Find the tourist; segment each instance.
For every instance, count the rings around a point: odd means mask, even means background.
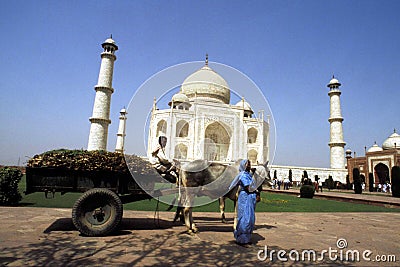
[[[255,179],[251,176],[254,174],[254,170],[255,169],[251,170],[251,164],[249,160],[245,159],[240,162],[239,173],[235,178],[229,187],[230,189],[238,185],[240,186],[237,204],[237,225],[234,231],[234,235],[237,244],[242,245],[247,245],[251,243],[251,236],[254,228],[255,222],[255,214],[257,187]]]
[[[322,183],[322,179],[319,179],[318,183],[318,187],[320,190],[320,192],[323,192]]]
[[[279,191],[282,183],[282,180],[279,178],[277,183],[278,185],[278,189]]]
[[[289,186],[290,180],[287,178],[285,178],[283,182],[284,184],[284,190],[289,190]]]

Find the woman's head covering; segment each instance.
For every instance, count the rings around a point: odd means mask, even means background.
[[[242,173],[246,171],[246,167],[248,160],[249,159],[244,159],[240,161],[239,172],[239,173],[234,179],[231,184],[230,183],[229,190],[230,190],[238,184],[240,180],[240,178],[242,174]]]
[[[242,172],[246,170],[246,166],[248,162],[248,159],[244,159],[240,161],[239,171]]]

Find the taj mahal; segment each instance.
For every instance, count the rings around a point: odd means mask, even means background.
[[[154,100],[148,131],[147,157],[151,154],[152,149],[157,145],[158,136],[166,136],[168,141],[165,151],[167,158],[188,161],[198,159],[204,159],[227,164],[231,164],[238,159],[247,158],[255,165],[263,163],[270,160],[270,123],[268,117],[263,111],[253,110],[252,105],[243,98],[236,103],[231,103],[231,92],[228,81],[209,66],[208,61],[208,55],[203,66],[188,76],[182,83],[179,92],[173,95],[168,104],[169,108],[159,109]],[[330,102],[330,116],[327,120],[330,124],[330,140],[328,144],[330,151],[330,167],[324,168],[274,165],[270,165],[271,174],[282,180],[287,177],[290,170],[294,181],[300,181],[305,170],[309,178],[317,176],[323,181],[331,177],[336,181],[346,183],[346,177],[350,172],[347,168],[344,149],[345,145],[342,124],[344,119],[341,114],[340,89],[341,83],[334,76],[327,85]],[[101,63],[93,109],[88,145],[88,150],[106,150],[110,117],[111,95],[114,91],[112,84],[114,64],[118,47],[111,36],[102,44]],[[128,116],[126,110],[122,108],[119,123],[115,152],[124,153],[125,125]]]
[[[230,89],[228,83],[221,76],[208,66],[208,58],[206,58],[205,65],[184,80],[179,92],[173,96],[169,103],[170,109],[159,110],[154,103],[151,117],[149,133],[148,156],[157,144],[158,136],[167,136],[169,141],[165,154],[170,158],[190,161],[197,159],[203,159],[225,163],[230,163],[236,159],[243,158],[249,158],[253,164],[269,161],[269,123],[263,120],[263,113],[259,112],[259,117],[255,117],[250,104],[244,98],[234,105],[230,104]]]

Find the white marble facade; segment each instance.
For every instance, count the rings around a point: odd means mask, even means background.
[[[282,181],[286,178],[289,178],[289,171],[292,170],[292,179],[293,183],[300,182],[305,170],[307,172],[308,176],[314,183],[316,174],[323,182],[331,176],[334,181],[338,181],[345,184],[346,182],[346,176],[348,173],[347,169],[339,169],[325,168],[309,167],[293,166],[271,165],[270,168],[270,172],[271,178],[274,178],[274,174],[275,170],[277,179]]]
[[[249,158],[253,164],[261,163],[269,160],[269,122],[263,120],[263,116],[255,117],[251,106],[243,99],[234,105],[230,104],[230,92],[228,84],[222,77],[209,67],[207,61],[205,66],[188,77],[182,84],[180,91],[172,97],[169,109],[160,110],[154,105],[149,126],[148,147],[148,157],[157,144],[158,137],[162,135],[168,138],[166,149],[166,157],[188,161],[202,159],[230,164],[240,158]]]

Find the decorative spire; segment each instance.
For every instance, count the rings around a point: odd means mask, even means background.
[[[332,78],[333,80],[335,77],[333,73]]]
[[[394,133],[396,133],[396,128],[394,128]]]
[[[110,38],[112,39],[112,34],[110,34]]]
[[[208,66],[208,53],[206,53],[205,65]]]

